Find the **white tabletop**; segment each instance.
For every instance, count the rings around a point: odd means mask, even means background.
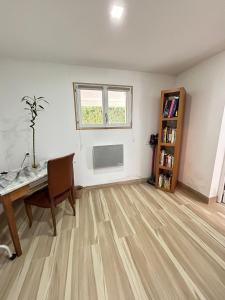
[[[46,178],[47,176],[47,162],[42,162],[37,168],[25,167],[20,170],[9,171],[8,174],[4,175],[0,175],[0,196],[3,196],[11,192],[29,184],[34,184],[34,183]]]

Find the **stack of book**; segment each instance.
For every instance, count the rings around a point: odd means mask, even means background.
[[[178,96],[169,96],[165,101],[163,115],[164,118],[171,118],[176,117],[178,116],[178,112],[179,98]]]
[[[172,168],[173,168],[174,162],[174,156],[172,154],[168,153],[164,150],[161,151],[160,160],[160,165],[165,167]]]
[[[177,129],[173,128],[166,127],[162,129],[162,142],[165,143],[175,143],[176,141],[176,130]]]
[[[172,179],[171,175],[164,174],[160,174],[159,177],[159,187],[162,188],[167,189],[165,190],[170,190],[171,182],[171,177]]]

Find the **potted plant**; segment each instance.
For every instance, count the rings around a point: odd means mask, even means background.
[[[46,101],[44,97],[36,97],[34,96],[33,98],[28,96],[24,96],[21,101],[21,102],[25,102],[26,106],[24,109],[29,111],[30,119],[30,127],[32,130],[32,136],[33,154],[33,161],[32,166],[33,168],[37,168],[36,158],[35,145],[35,131],[36,119],[38,116],[39,112],[43,111],[45,109],[43,105],[45,104],[43,103],[48,103],[48,101]]]

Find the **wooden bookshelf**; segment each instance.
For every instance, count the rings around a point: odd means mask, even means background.
[[[156,186],[162,190],[170,192],[174,192],[177,184],[179,165],[180,154],[182,138],[182,133],[184,114],[185,103],[186,93],[185,89],[182,87],[175,89],[167,90],[163,90],[161,93],[160,109],[159,128],[159,139],[156,159]],[[170,108],[172,101],[174,101],[172,107],[176,105],[176,109],[173,114],[167,115],[169,110],[165,108]],[[159,178],[161,182],[170,182],[168,190],[163,184],[160,188],[159,183]],[[173,136],[176,136],[175,140],[172,144],[167,137],[171,138],[171,131],[173,131]],[[171,159],[173,160],[173,164],[171,164]],[[165,155],[162,155],[162,150]],[[169,160],[170,164],[167,164]],[[161,179],[165,179],[165,181]]]

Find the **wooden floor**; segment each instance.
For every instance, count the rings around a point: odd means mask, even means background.
[[[16,209],[19,231],[21,238],[24,255],[12,262],[8,261],[4,255],[0,255],[0,299],[40,300],[75,299],[83,300],[108,299],[114,300],[125,299],[129,300],[136,299],[225,299],[225,206],[218,204],[208,206],[195,201],[192,197],[181,190],[177,190],[175,194],[168,194],[158,190],[146,184],[131,184],[84,191],[82,199],[76,201],[76,217],[73,217],[69,206],[65,201],[57,210],[57,226],[58,234],[57,238],[52,238],[52,227],[49,210],[34,208],[34,217],[35,221],[31,229],[29,229],[22,202]],[[0,242],[10,243],[8,230],[4,217],[0,219]]]

